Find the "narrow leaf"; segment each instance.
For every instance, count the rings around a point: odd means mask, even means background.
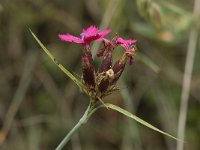
[[[37,37],[31,30],[32,29],[29,29],[32,35],[37,42],[48,56],[60,69],[62,72],[63,72],[72,80],[86,93],[87,93],[86,91],[86,87],[70,72],[61,64],[58,62],[52,54],[42,43]]]
[[[126,116],[131,118],[143,125],[151,129],[156,131],[169,137],[178,141],[182,141],[179,139],[178,139],[175,137],[157,128],[143,120],[129,112],[115,105],[109,103],[105,103],[105,105],[109,108],[117,111],[125,115]]]

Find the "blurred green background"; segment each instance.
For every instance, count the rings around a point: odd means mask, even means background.
[[[0,150],[45,150],[54,149],[72,127],[78,121],[88,104],[88,98],[80,92],[76,85],[57,68],[40,48],[29,32],[30,27],[41,41],[48,47],[58,60],[72,72],[81,75],[81,64],[80,60],[82,52],[80,45],[62,42],[56,37],[60,33],[70,33],[78,36],[82,29],[94,24],[103,29],[108,28],[112,29],[111,38],[116,33],[125,38],[136,38],[138,49],[135,62],[132,66],[127,65],[125,70],[119,82],[120,90],[104,100],[125,108],[155,126],[177,137],[179,115],[184,71],[189,40],[196,42],[196,51],[195,56],[192,60],[194,64],[191,82],[191,89],[186,113],[185,150],[200,150],[200,50],[198,35],[200,24],[198,15],[193,15],[193,9],[194,1],[186,0],[116,0],[54,0],[50,1],[44,0],[0,0],[0,128]],[[176,150],[176,141],[140,125],[116,112],[109,110],[101,109],[79,131],[66,146],[66,150]],[[94,44],[92,50],[94,54],[100,49],[102,45]],[[114,52],[117,58],[123,50],[119,49]],[[197,34],[196,38],[190,35],[191,29]],[[95,61],[97,65],[101,58],[96,58]]]

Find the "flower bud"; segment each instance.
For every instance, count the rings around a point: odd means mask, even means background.
[[[107,89],[109,85],[109,79],[105,78],[103,78],[100,83],[98,87],[98,88],[101,93],[104,93]]]
[[[82,65],[83,75],[83,79],[86,85],[89,86],[90,89],[95,87],[95,70],[94,68],[93,61],[91,53],[87,52],[82,56]]]
[[[114,64],[114,65],[112,69],[113,69],[114,73],[114,78],[112,82],[113,83],[115,83],[119,78],[124,70],[126,62],[126,59],[125,61],[119,60]]]
[[[99,72],[99,73],[104,72],[105,72],[110,69],[111,69],[112,65],[112,56],[111,52],[109,52],[105,55],[107,56],[104,56],[104,58],[100,67]]]
[[[107,90],[110,84],[113,80],[114,78],[114,71],[111,69],[109,69],[109,70],[105,72],[105,75],[101,81],[98,87],[100,92],[103,93]]]

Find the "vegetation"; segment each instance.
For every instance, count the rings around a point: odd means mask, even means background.
[[[117,33],[126,38],[132,37],[137,39],[137,52],[135,56],[134,65],[127,66],[118,82],[121,91],[115,92],[104,99],[104,103],[112,103],[125,109],[162,130],[182,139],[185,134],[185,149],[198,150],[200,146],[199,140],[200,128],[199,112],[200,100],[200,67],[199,63],[200,55],[198,34],[199,30],[199,1],[181,1],[139,0],[135,1],[127,0],[88,0],[82,1],[78,0],[70,1],[32,1],[16,0],[11,2],[4,0],[0,2],[0,80],[0,149],[7,150],[13,149],[20,150],[54,149],[80,118],[89,103],[88,99],[73,82],[62,73],[43,53],[29,31],[29,27],[55,56],[59,62],[78,78],[81,76],[81,46],[62,42],[58,38],[58,33],[72,33],[78,36],[82,29],[92,24],[98,25],[101,29],[112,28],[111,38]],[[64,149],[81,150],[115,149],[127,150],[131,149],[142,150],[166,149],[175,150],[178,142],[136,123],[113,110],[99,109],[83,128],[73,135],[71,140]],[[114,53],[114,61],[124,52],[119,47]],[[102,49],[103,44],[93,44],[92,49],[98,50]],[[99,65],[100,61],[95,58],[95,64]],[[193,72],[190,80],[190,71]],[[93,50],[94,55],[98,52]],[[180,144],[177,149],[181,150]],[[189,87],[190,91],[187,97]]]

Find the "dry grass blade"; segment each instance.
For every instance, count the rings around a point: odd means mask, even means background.
[[[29,53],[24,70],[24,72],[21,79],[18,87],[9,108],[4,120],[3,126],[0,132],[0,144],[2,144],[6,138],[9,131],[11,127],[12,123],[14,119],[14,117],[18,110],[25,94],[28,88],[32,78],[32,72],[34,68],[37,58],[37,54],[35,53]]]
[[[190,34],[189,40],[187,53],[186,60],[185,69],[184,73],[182,90],[181,97],[180,111],[179,115],[178,128],[178,137],[182,139],[184,139],[185,134],[185,130],[187,114],[188,105],[190,90],[191,81],[192,77],[192,73],[193,67],[197,44],[198,37],[198,33],[197,29],[193,29]],[[194,15],[200,15],[200,0],[195,0],[194,7]],[[183,150],[184,148],[184,143],[180,142],[178,142],[177,145],[177,150]]]

